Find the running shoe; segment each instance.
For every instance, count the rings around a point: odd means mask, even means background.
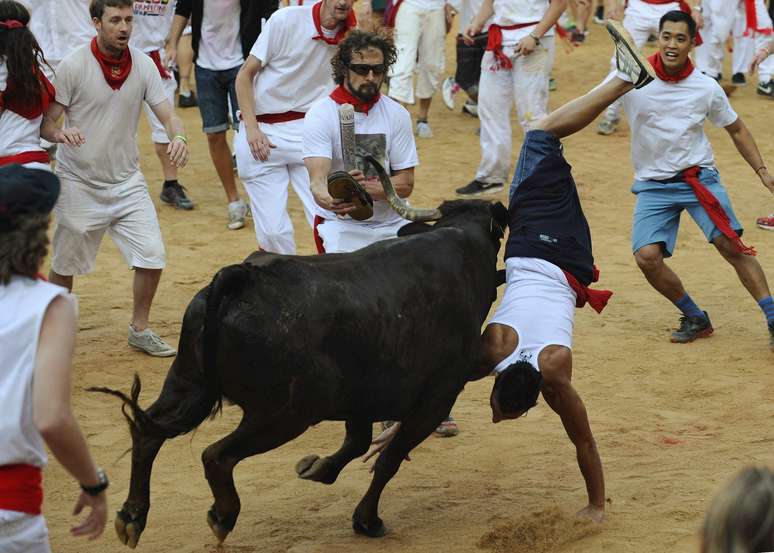
[[[759,218],[755,221],[758,227],[764,230],[774,230],[774,212],[768,216]]]
[[[243,228],[245,225],[245,217],[247,216],[248,208],[247,204],[241,199],[234,202],[231,202],[228,207],[229,220],[228,227],[231,230],[237,230]]]
[[[671,334],[671,342],[676,343],[690,343],[697,339],[711,335],[714,331],[707,313],[705,310],[703,317],[695,316],[692,317],[683,315],[680,318],[680,325],[678,329]]]
[[[548,88],[549,91],[556,91],[557,89],[557,82],[555,78],[554,77],[550,77],[549,79]]]
[[[433,133],[432,129],[427,121],[417,121],[416,128],[416,135],[421,138],[433,138]]]
[[[469,99],[465,103],[462,108],[462,112],[478,119],[478,110],[477,103]]]
[[[757,94],[771,98],[774,98],[774,79],[770,79],[767,83],[759,83],[756,89]]]
[[[198,103],[196,95],[194,91],[189,91],[189,95],[183,95],[181,93],[178,97],[178,107],[183,108],[188,108],[197,107]]]
[[[731,81],[733,85],[738,86],[744,86],[747,84],[745,75],[742,73],[734,73],[732,76]]]
[[[593,17],[593,21],[595,24],[604,25],[605,23],[604,10],[604,6],[600,5],[596,7]]]
[[[503,187],[503,183],[486,183],[475,179],[463,187],[456,189],[456,194],[463,196],[477,196],[486,194],[490,194],[502,191]]]
[[[443,101],[446,107],[450,110],[454,110],[454,96],[456,91],[455,88],[456,83],[453,77],[447,77],[442,84],[442,95]]]
[[[597,132],[598,134],[607,136],[612,135],[616,131],[619,121],[618,119],[608,118],[610,117],[605,116],[599,123],[597,127]]]
[[[159,357],[168,357],[176,355],[177,351],[168,344],[149,328],[142,331],[136,331],[130,324],[128,336],[128,345],[149,355]]]
[[[624,28],[622,22],[611,20],[607,22],[606,28],[615,44],[617,69],[628,77],[637,89],[644,87],[655,79],[655,73],[652,67],[636,46],[634,41],[628,31]]]
[[[178,183],[174,183],[163,186],[160,198],[164,203],[174,206],[176,208],[186,210],[192,210],[194,207],[194,203],[187,197],[185,187],[184,187]]]
[[[439,437],[453,437],[459,435],[459,430],[458,426],[455,421],[450,414],[447,418],[438,425],[434,432],[435,435]]]

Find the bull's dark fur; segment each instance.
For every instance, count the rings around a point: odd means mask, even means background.
[[[374,536],[385,533],[377,512],[379,495],[407,453],[434,430],[480,364],[480,329],[495,297],[498,280],[496,260],[508,213],[502,205],[479,201],[454,201],[441,205],[442,218],[433,226],[409,225],[406,237],[384,241],[352,253],[305,257],[255,253],[241,264],[225,267],[192,300],[185,313],[178,351],[158,399],[145,411],[139,406],[140,380],[136,376],[130,396],[110,389],[98,389],[122,399],[133,438],[131,492],[115,524],[121,540],[132,547],[137,543],[148,513],[151,465],[164,440],[189,432],[221,409],[224,398],[242,408],[245,418],[232,434],[205,449],[202,458],[215,501],[207,520],[221,541],[233,529],[240,507],[231,474],[234,465],[247,456],[271,450],[303,433],[310,426],[322,420],[346,420],[347,436],[339,451],[327,457],[306,456],[296,468],[301,477],[331,484],[347,463],[369,449],[372,421],[399,420],[404,425],[377,461],[373,483],[353,515],[354,530]]]

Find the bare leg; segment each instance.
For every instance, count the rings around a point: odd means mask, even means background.
[[[432,97],[430,98],[421,98],[418,103],[419,105],[418,109],[417,118],[419,120],[427,121],[430,107],[432,101]]]
[[[192,35],[184,35],[180,40],[178,44],[177,55],[177,61],[179,72],[180,81],[179,86],[180,93],[186,97],[190,91],[190,77],[193,66],[193,58],[192,39]]]
[[[145,269],[135,267],[133,287],[133,312],[132,325],[136,331],[141,331],[147,329],[150,308],[161,277],[162,270],[158,269]]]
[[[771,295],[765,274],[757,259],[755,257],[743,254],[737,250],[732,242],[726,236],[720,236],[713,240],[713,243],[722,256],[734,267],[740,280],[744,286],[756,301],[758,301]]]
[[[211,158],[229,202],[233,202],[239,200],[239,196],[237,190],[233,170],[233,164],[231,152],[226,139],[226,131],[217,133],[207,134],[208,144]]]
[[[685,295],[685,290],[679,278],[664,262],[663,255],[660,244],[651,244],[641,248],[634,254],[636,262],[651,286],[669,300],[674,303]]]
[[[52,270],[50,270],[48,278],[51,283],[67,288],[67,290],[71,292],[73,287],[73,276],[71,275],[67,276],[63,275],[59,275]]]
[[[584,95],[562,106],[537,123],[536,129],[540,129],[553,134],[562,139],[581,130],[590,124],[613,102],[634,88],[632,83],[624,81],[617,77],[611,79],[599,85]]]
[[[161,163],[163,174],[165,180],[177,180],[178,175],[176,167],[171,164],[167,152],[168,144],[160,143],[155,143],[154,146],[156,154]]]

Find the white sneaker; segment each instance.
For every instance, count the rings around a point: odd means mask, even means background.
[[[617,130],[617,126],[620,120],[616,119],[612,119],[606,116],[598,123],[597,129],[597,134],[608,136],[613,134]]]
[[[418,121],[416,125],[416,133],[418,137],[423,138],[433,138],[433,133],[431,127],[427,121]]]
[[[248,206],[242,199],[229,203],[228,208],[229,219],[228,228],[231,230],[237,230],[243,228],[245,225],[245,218],[248,212]]]
[[[455,94],[454,86],[455,82],[453,77],[447,77],[442,84],[442,95],[443,101],[446,107],[450,110],[454,110],[454,92]]]
[[[465,104],[464,104],[462,108],[462,112],[472,116],[478,118],[478,112],[477,103],[471,100],[467,100]]]
[[[606,25],[607,30],[615,44],[617,69],[628,77],[637,89],[644,87],[655,79],[656,75],[651,65],[638,49],[633,39],[621,22],[613,20],[609,20]]]
[[[168,344],[149,328],[142,331],[135,331],[130,324],[128,336],[128,344],[134,348],[144,352],[152,356],[161,357],[168,357],[176,355],[177,351]]]

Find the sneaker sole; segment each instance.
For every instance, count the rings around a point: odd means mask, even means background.
[[[711,326],[710,328],[700,332],[695,335],[691,338],[687,340],[683,340],[675,339],[674,337],[670,338],[670,343],[690,343],[696,340],[696,339],[708,337],[713,334],[714,330]]]
[[[182,206],[176,202],[172,202],[168,201],[163,198],[160,198],[163,203],[176,209],[187,210],[193,210],[196,204],[192,204],[188,207]]]
[[[449,430],[439,431],[434,431],[434,435],[437,437],[441,438],[445,438],[457,436],[459,433],[459,429],[447,429]]]
[[[624,44],[629,52],[631,54],[642,70],[644,70],[649,78],[641,79],[637,83],[633,83],[636,88],[640,88],[648,84],[656,78],[655,71],[647,60],[637,48],[633,39],[627,30],[623,26],[621,22],[613,20],[608,20],[606,24],[606,28],[608,32],[613,38],[616,43],[620,42]]]
[[[758,228],[768,231],[774,231],[774,227],[772,226],[767,226],[759,224],[757,224]]]
[[[503,186],[495,188],[489,188],[478,192],[470,193],[464,193],[456,192],[456,195],[462,197],[474,197],[494,194],[503,190]]]
[[[229,230],[237,230],[241,229],[245,226],[245,222],[244,221],[240,221],[240,222],[233,223],[229,223],[227,226]]]
[[[136,350],[144,353],[151,356],[158,357],[171,357],[177,355],[177,351],[173,350],[165,352],[150,352],[143,348],[139,346],[129,343],[129,346]]]

